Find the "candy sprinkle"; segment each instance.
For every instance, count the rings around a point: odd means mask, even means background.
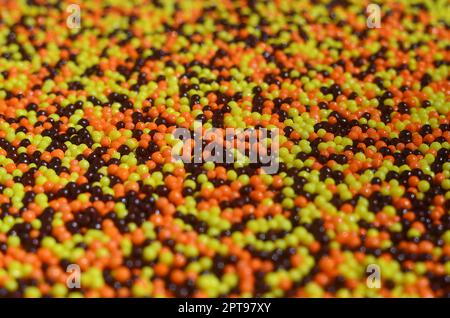
[[[450,34],[447,1],[282,1],[170,1],[87,1],[2,0],[0,10],[0,297],[450,297]],[[262,173],[260,162],[174,161],[175,129],[185,128],[195,136],[195,121],[207,129],[278,129],[279,141],[269,137],[263,142],[278,147],[276,173]],[[223,144],[230,150],[237,144]]]

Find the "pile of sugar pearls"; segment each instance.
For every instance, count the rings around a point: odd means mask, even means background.
[[[381,6],[381,29],[367,29],[364,5],[345,1],[288,1],[257,3],[253,1],[158,1],[137,5],[123,1],[80,2],[81,28],[72,30],[66,25],[68,2],[5,1],[0,27],[0,297],[402,297],[450,297],[450,173],[449,32],[440,15],[442,11],[432,0],[421,6],[385,0]],[[201,120],[205,128],[279,128],[279,169],[274,175],[262,174],[258,164],[176,163],[170,159],[175,128],[192,129],[195,120]],[[374,263],[381,271],[379,289],[367,285],[367,268]],[[73,263],[81,269],[81,288],[69,288],[74,274],[66,270]]]

